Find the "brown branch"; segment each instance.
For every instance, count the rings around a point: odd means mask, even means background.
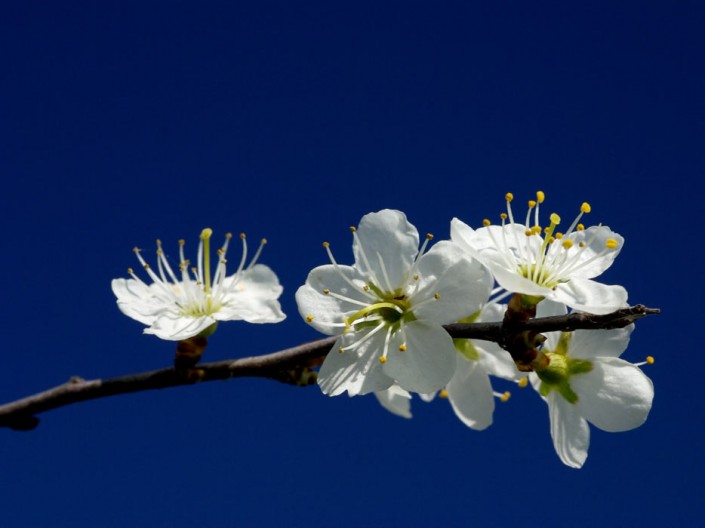
[[[265,355],[202,364],[192,369],[167,368],[105,379],[89,380],[73,377],[67,382],[47,390],[0,406],[0,426],[18,430],[31,430],[39,424],[37,414],[74,403],[116,395],[240,377],[259,377],[272,379],[295,385],[307,385],[315,383],[315,373],[312,369],[320,364],[337,339],[333,336]],[[660,313],[660,310],[638,305],[604,315],[596,315],[579,313],[553,317],[534,319],[525,322],[521,328],[509,328],[501,322],[491,323],[452,324],[445,327],[452,337],[478,339],[502,343],[508,341],[508,336],[518,331],[531,330],[536,332],[567,331],[582,329],[608,329],[624,327],[647,315]]]

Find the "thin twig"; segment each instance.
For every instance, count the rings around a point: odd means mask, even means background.
[[[106,379],[86,380],[75,376],[67,382],[47,390],[0,406],[0,427],[6,427],[16,430],[31,430],[39,424],[37,414],[71,404],[110,396],[157,389],[161,389],[209,381],[222,380],[238,377],[259,377],[277,380],[296,385],[307,385],[315,382],[315,374],[311,369],[320,364],[337,339],[335,336],[314,341],[265,355],[201,364],[192,369],[181,369],[169,368],[120,376]],[[521,329],[539,332],[568,331],[583,329],[608,329],[624,327],[647,315],[658,314],[660,310],[638,305],[604,315],[577,313],[561,316],[533,319],[525,323]],[[453,324],[445,326],[451,337],[477,339],[498,342],[505,341],[507,330],[501,322],[491,323]]]

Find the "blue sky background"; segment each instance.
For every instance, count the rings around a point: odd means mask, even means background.
[[[639,322],[625,357],[635,362],[654,354],[657,364],[645,368],[657,390],[648,423],[634,431],[613,435],[593,429],[590,455],[582,471],[562,466],[551,445],[546,406],[532,390],[514,388],[511,402],[498,406],[493,427],[479,434],[462,426],[446,402],[414,402],[411,422],[385,413],[372,398],[327,398],[315,387],[299,389],[264,380],[240,380],[87,402],[48,413],[33,432],[0,431],[0,525],[9,527],[166,526],[623,526],[692,525],[703,516],[703,411],[699,298],[703,294],[695,214],[700,212],[705,164],[705,7],[699,2],[228,2],[21,2],[0,4],[0,208],[4,238],[0,401],[9,401],[66,381],[70,376],[105,377],[169,366],[175,345],[150,336],[117,310],[109,282],[136,264],[131,247],[152,248],[157,237],[174,256],[178,239],[185,238],[193,251],[202,227],[212,226],[217,241],[227,230],[270,239],[261,260],[277,272],[285,288],[281,301],[288,318],[279,325],[223,324],[210,341],[206,361],[270,352],[319,337],[298,316],[293,295],[312,267],[327,262],[320,242],[329,239],[340,262],[351,262],[349,226],[370,210],[400,208],[419,229],[445,239],[453,215],[475,225],[502,212],[507,190],[522,204],[538,190],[546,191],[546,208],[570,219],[583,200],[592,203],[591,221],[606,223],[626,238],[625,248],[603,281],[625,285],[633,302],[662,308],[664,314]]]

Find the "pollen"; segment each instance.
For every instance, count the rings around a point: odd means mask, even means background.
[[[589,203],[585,202],[581,205],[580,209],[582,213],[590,213],[591,211],[591,207]]]
[[[490,226],[491,224],[490,220],[488,219],[483,219],[482,223],[484,227]]]
[[[406,344],[401,344],[398,349],[401,352],[407,351],[407,347]]]
[[[507,202],[511,202],[514,198],[514,197],[512,193],[506,193],[505,198]]]
[[[438,396],[441,398],[448,398],[449,395],[447,389],[443,389],[439,392]]]
[[[537,191],[536,195],[538,203],[540,204],[544,202],[545,198],[545,196],[544,192],[540,191]]]
[[[615,249],[618,247],[618,243],[615,239],[611,238],[606,241],[606,247],[609,249]]]
[[[312,315],[308,315],[306,316],[306,320],[309,324],[310,323],[314,320],[314,316]]]

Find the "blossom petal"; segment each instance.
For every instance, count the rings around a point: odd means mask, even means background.
[[[619,357],[627,347],[634,325],[623,328],[597,331],[578,330],[573,333],[570,342],[570,346],[569,355],[574,358],[589,359],[600,357]]]
[[[577,407],[582,415],[597,427],[608,432],[620,432],[638,427],[644,423],[651,408],[654,393],[652,381],[637,367],[626,361],[616,358],[601,358],[593,362],[593,370],[588,373],[571,377],[571,386],[579,398]]]
[[[576,278],[564,283],[559,284],[546,298],[562,303],[576,310],[594,314],[606,314],[625,307],[627,303],[627,291],[620,285],[605,285],[589,279]]]
[[[393,385],[384,391],[379,391],[374,393],[382,407],[383,407],[390,412],[398,416],[410,419],[412,416],[410,408],[410,403],[411,395],[396,385]]]
[[[324,334],[334,335],[342,332],[343,326],[331,326],[342,324],[347,316],[352,315],[370,302],[361,289],[354,288],[342,276],[346,277],[349,281],[358,280],[361,286],[364,284],[358,271],[349,266],[341,266],[325,265],[314,268],[309,274],[305,284],[298,289],[295,296],[300,315],[305,319],[310,315],[314,317],[309,324]],[[350,298],[357,302],[350,302],[322,293],[325,288],[336,294]]]
[[[164,340],[179,341],[183,340],[196,336],[216,322],[213,318],[208,316],[194,317],[185,316],[175,313],[164,313],[155,319],[151,327],[144,330],[144,334],[152,334]]]
[[[574,242],[574,246],[568,251],[571,256],[573,271],[569,272],[571,277],[587,279],[593,278],[601,274],[610,267],[623,247],[624,241],[622,236],[614,232],[608,226],[594,226],[582,231],[577,231],[568,236]],[[606,245],[609,238],[617,242],[617,247],[612,250],[606,250]],[[580,243],[586,243],[585,247],[579,248]]]
[[[346,335],[338,339],[326,357],[318,373],[318,383],[322,391],[329,396],[337,396],[347,391],[350,396],[359,395],[386,390],[393,384],[394,380],[385,374],[379,361],[383,343],[378,339],[372,338],[354,350],[348,350],[341,353],[339,349],[350,344],[353,338]]]
[[[118,278],[111,281],[112,292],[116,295],[118,306],[122,313],[146,325],[151,325],[159,313],[164,312],[164,304],[156,302],[152,291],[148,286],[141,282],[133,279],[128,279]]]
[[[445,330],[439,325],[428,321],[417,320],[405,325],[403,330],[395,333],[390,343],[387,361],[383,366],[384,372],[390,377],[396,380],[401,387],[409,392],[428,393],[442,389],[450,380],[454,372],[456,364],[456,352],[452,340]],[[401,344],[406,344],[406,350],[402,352],[398,349]],[[407,337],[405,342],[402,333]]]
[[[551,391],[546,398],[549,409],[551,435],[555,450],[563,463],[574,468],[581,468],[587,457],[590,438],[589,428],[585,419],[581,417],[575,406],[566,400],[557,392]]]
[[[218,321],[234,320],[242,320],[252,323],[272,323],[282,321],[286,316],[282,311],[278,299],[283,289],[273,271],[265,265],[259,264],[243,272],[238,276],[231,276],[224,281],[223,287],[229,289],[223,300],[223,307],[212,316]]]
[[[353,244],[353,250],[355,258],[355,268],[370,276],[376,278],[377,286],[385,290],[389,289],[393,290],[402,286],[419,250],[419,238],[417,229],[409,223],[403,212],[386,209],[381,211],[367,214],[361,219],[357,232],[357,236]],[[390,284],[385,283],[385,270]],[[379,258],[384,262],[383,267]]]
[[[443,324],[454,322],[478,311],[489,298],[493,282],[492,276],[486,268],[476,260],[471,260],[465,256],[460,248],[448,241],[441,241],[419,259],[417,268],[419,279],[418,288],[411,297],[414,314],[420,319],[426,319]],[[413,308],[415,301],[430,300],[417,308]],[[433,300],[436,294],[439,300]]]
[[[452,408],[459,419],[467,426],[476,430],[483,430],[492,424],[492,418],[495,405],[493,391],[488,374],[478,362],[458,357],[456,371],[447,387],[448,395]]]

